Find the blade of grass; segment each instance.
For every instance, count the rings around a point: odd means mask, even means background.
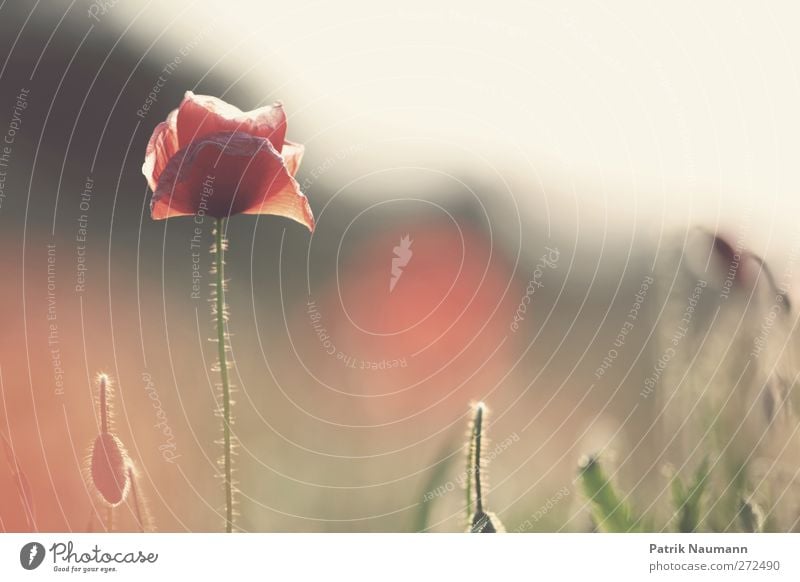
[[[455,437],[447,440],[445,445],[435,457],[440,460],[435,463],[428,479],[424,483],[422,495],[423,499],[419,504],[413,522],[413,531],[418,532],[423,532],[427,530],[434,499],[426,499],[426,494],[436,490],[445,480],[450,469],[459,455],[453,451],[459,448]]]
[[[620,499],[596,458],[592,457],[585,457],[580,464],[580,479],[583,491],[590,503],[593,520],[598,530],[609,532],[624,532],[639,531],[640,527],[639,520],[635,520],[629,507]]]
[[[0,432],[0,439],[2,443],[8,466],[14,479],[20,500],[23,507],[28,527],[32,530],[36,530],[36,518],[32,492],[29,481],[20,466],[13,451],[9,442],[4,435]]]
[[[677,474],[672,480],[672,498],[678,517],[678,531],[686,533],[698,531],[699,526],[703,496],[709,481],[710,465],[708,458],[704,458],[697,470],[689,487],[685,488]]]
[[[759,506],[751,500],[743,499],[740,502],[738,517],[743,531],[749,533],[759,533],[763,531],[764,521],[763,513]]]

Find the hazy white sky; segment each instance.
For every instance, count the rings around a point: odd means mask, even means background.
[[[179,47],[207,26],[211,32],[191,56],[212,66],[221,58],[240,64],[232,72],[252,84],[259,100],[283,99],[313,157],[327,151],[337,156],[354,144],[363,146],[362,152],[328,170],[351,178],[395,165],[423,165],[439,172],[471,172],[491,180],[508,180],[521,207],[535,212],[548,208],[553,221],[570,214],[587,233],[630,227],[648,228],[700,222],[734,232],[743,228],[751,245],[771,255],[777,239],[785,248],[796,231],[800,174],[796,168],[800,149],[800,37],[795,33],[800,11],[796,2],[648,2],[637,0],[614,2],[358,1],[320,2],[192,2],[184,0],[147,7],[138,17],[151,24],[135,29],[164,30]],[[119,3],[111,13],[122,27],[143,9]]]

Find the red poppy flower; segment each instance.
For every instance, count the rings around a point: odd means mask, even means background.
[[[294,178],[303,154],[303,146],[286,141],[286,117],[281,105],[277,104],[245,112],[219,99],[187,92],[178,109],[172,111],[165,121],[156,126],[148,144],[142,171],[154,193],[151,202],[151,215],[153,220],[202,213],[218,218],[240,213],[280,215],[294,220],[313,230],[314,220],[308,201]]]

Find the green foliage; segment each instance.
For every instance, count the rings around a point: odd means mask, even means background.
[[[764,520],[763,513],[758,505],[751,500],[743,498],[740,502],[738,516],[741,527],[744,532],[757,533],[764,531]]]
[[[684,479],[677,475],[673,476],[669,483],[673,510],[672,520],[674,529],[680,532],[725,531],[764,532],[775,528],[773,524],[750,494],[747,462],[735,459],[714,463],[706,455],[693,473]],[[636,514],[624,496],[618,492],[597,457],[587,455],[579,464],[579,486],[589,503],[592,531],[617,533],[634,532],[664,531],[651,517]],[[483,492],[486,463],[481,454],[486,438],[486,407],[481,402],[474,407],[468,437],[466,479],[468,531],[474,533],[492,533],[505,530],[497,517],[485,508]],[[447,470],[456,454],[446,452],[452,451],[455,446],[452,442],[443,451],[427,485],[426,491],[434,490],[445,478]],[[415,531],[427,530],[431,503],[422,503],[415,521]],[[713,488],[713,483],[722,480],[728,484],[719,491]],[[714,474],[720,473],[712,483],[711,473],[715,466]]]
[[[447,475],[454,461],[459,455],[449,452],[458,446],[453,439],[448,439],[436,458],[441,460],[436,462],[430,474],[423,487],[422,500],[418,505],[413,524],[413,531],[418,532],[426,531],[429,525],[430,515],[434,500],[428,498],[430,492],[436,491],[446,480]]]
[[[468,531],[472,533],[495,533],[505,531],[503,525],[495,514],[484,510],[484,500],[483,493],[486,463],[481,454],[483,444],[485,444],[485,421],[486,407],[482,402],[473,406],[473,414],[468,435],[466,477],[465,483],[467,499],[466,504]],[[452,484],[451,482],[444,485],[449,468],[457,455],[449,452],[456,446],[451,440],[436,457],[441,459],[435,466],[424,486],[422,500],[419,504],[414,520],[414,531],[421,532],[428,529],[433,500],[439,497],[438,491]]]
[[[687,488],[683,483],[678,475],[674,477],[671,484],[672,500],[678,517],[677,528],[679,532],[694,532],[699,530],[703,497],[709,481],[710,465],[708,458],[704,458]]]
[[[583,492],[591,504],[592,519],[596,529],[600,531],[611,532],[625,532],[640,531],[641,520],[634,519],[632,511],[626,503],[620,499],[598,461],[595,457],[586,457],[580,464],[580,479]]]

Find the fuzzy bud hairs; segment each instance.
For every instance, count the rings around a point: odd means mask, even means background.
[[[467,511],[470,518],[470,525],[468,531],[472,533],[490,533],[505,532],[504,528],[498,517],[490,512],[485,511],[484,507],[483,488],[485,484],[486,469],[482,457],[482,448],[486,439],[484,426],[487,409],[482,401],[473,406],[473,420],[471,425],[468,450],[467,471],[469,478],[467,482]]]
[[[97,493],[101,501],[108,507],[115,507],[122,503],[127,497],[130,486],[129,471],[130,461],[122,442],[112,433],[111,420],[111,384],[110,379],[106,374],[100,373],[97,377],[100,430],[98,435],[91,446],[89,480],[90,484]]]

